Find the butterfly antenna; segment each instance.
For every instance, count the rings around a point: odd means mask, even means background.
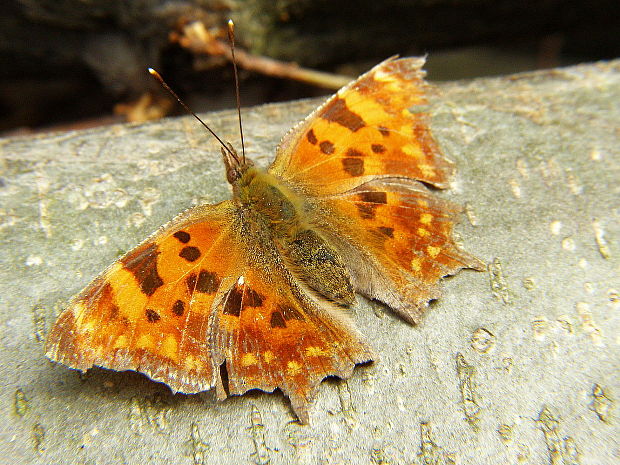
[[[230,154],[232,158],[238,161],[237,155],[231,150],[229,146],[225,144],[222,140],[196,113],[189,108],[171,88],[164,80],[160,74],[152,68],[148,68],[149,73],[172,95],[187,112],[195,117],[217,140],[220,143],[224,150]]]
[[[240,96],[239,84],[238,75],[237,65],[235,55],[235,46],[234,25],[233,21],[229,18],[228,25],[228,36],[231,48],[232,59],[234,71],[235,86],[236,94],[236,101],[238,116],[239,127],[242,151],[242,159],[245,164],[245,153],[243,132],[242,128]]]

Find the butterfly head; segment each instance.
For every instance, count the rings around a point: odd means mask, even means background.
[[[244,157],[240,157],[230,143],[226,143],[226,146],[221,146],[221,151],[226,169],[226,176],[229,183],[234,186],[237,182],[254,163],[250,160]]]

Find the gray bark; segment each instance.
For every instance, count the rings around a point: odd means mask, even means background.
[[[191,396],[171,395],[166,387],[137,374],[93,369],[84,376],[44,359],[44,336],[65,303],[108,264],[178,212],[198,202],[216,202],[229,196],[217,145],[191,118],[169,119],[142,125],[117,125],[86,131],[1,140],[0,299],[0,439],[0,463],[43,463],[132,464],[151,463],[238,464],[242,463],[507,464],[611,464],[618,460],[620,432],[614,410],[619,384],[620,161],[618,123],[620,119],[620,61],[505,77],[444,84],[437,89],[430,104],[434,133],[445,152],[459,169],[451,190],[437,194],[467,206],[459,231],[463,247],[488,263],[488,273],[464,271],[444,282],[444,295],[431,307],[418,327],[410,326],[379,305],[360,298],[353,311],[357,326],[366,334],[381,360],[356,369],[350,381],[325,381],[310,412],[311,426],[298,425],[283,395],[256,392],[217,403],[212,392]],[[280,137],[318,104],[314,100],[247,109],[244,121],[247,151],[258,163],[268,164]],[[237,141],[235,112],[207,114],[205,118],[224,139]]]

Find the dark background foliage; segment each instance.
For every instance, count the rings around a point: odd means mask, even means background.
[[[414,55],[428,53],[429,80],[449,80],[515,72],[613,58],[620,52],[620,19],[615,1],[507,0],[364,0],[358,1],[294,0],[6,0],[0,12],[0,131],[26,131],[68,125],[72,127],[123,120],[112,112],[116,103],[132,101],[158,87],[144,70],[149,66],[157,67],[196,111],[229,107],[234,104],[230,64],[219,56],[197,56],[170,40],[170,34],[184,24],[199,20],[210,30],[221,30],[230,16],[236,21],[238,46],[250,52],[318,69],[354,76],[393,54]],[[244,105],[317,95],[331,91],[242,70],[241,94]]]

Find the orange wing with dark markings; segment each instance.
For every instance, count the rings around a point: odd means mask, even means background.
[[[340,249],[350,265],[355,279],[356,290],[367,297],[382,301],[408,321],[417,323],[429,301],[438,297],[440,293],[438,282],[442,277],[453,274],[462,268],[484,269],[484,264],[473,256],[459,249],[454,242],[452,234],[460,208],[456,205],[433,196],[421,183],[412,180],[388,178],[368,182],[346,193],[322,200],[325,209],[334,213],[323,217],[325,231],[339,231],[338,236],[330,236],[330,240],[341,244]],[[354,237],[354,241],[343,243],[349,237]]]
[[[114,264],[76,297],[59,317],[48,337],[47,357],[81,371],[97,366],[118,370],[135,370],[170,386],[173,391],[195,393],[217,387],[219,398],[226,397],[226,393],[241,394],[251,389],[270,391],[279,388],[288,396],[297,415],[304,422],[308,421],[308,403],[314,398],[319,383],[329,375],[348,377],[356,364],[370,360],[371,354],[358,332],[343,314],[330,303],[315,298],[294,279],[264,236],[260,234],[240,235],[242,221],[233,202],[228,201],[215,206],[198,207],[185,213]],[[228,374],[228,386],[223,386],[219,368],[225,362]]]
[[[361,335],[341,309],[325,300],[316,298],[294,279],[278,259],[278,264],[267,276],[256,262],[246,269],[241,277],[226,291],[214,310],[216,321],[213,335],[215,364],[226,363],[229,393],[240,395],[251,389],[270,391],[279,388],[289,397],[294,411],[303,423],[308,423],[308,404],[314,399],[320,383],[327,376],[349,377],[355,365],[371,360],[373,356]],[[279,292],[273,292],[274,286]]]
[[[218,205],[193,209],[160,231],[116,262],[71,301],[68,307],[60,316],[48,337],[46,352],[49,358],[83,371],[95,365],[118,370],[134,370],[142,372],[155,380],[165,382],[176,392],[197,392],[210,389],[215,383],[216,372],[212,363],[211,348],[206,337],[209,325],[210,309],[222,278],[233,273],[238,266],[233,251],[226,250],[221,244],[226,243],[232,212],[232,202],[225,202]]]
[[[425,184],[444,189],[453,173],[453,164],[441,154],[428,125],[428,116],[422,111],[426,101],[422,58],[388,59],[342,89],[283,138],[270,172],[311,193],[312,212],[319,212],[310,220],[336,247],[351,269],[356,290],[363,295],[382,301],[410,322],[417,322],[429,301],[439,296],[438,282],[444,276],[452,274],[462,268],[482,269],[483,265],[478,259],[460,250],[453,241],[452,232],[460,208],[431,194]]]
[[[418,110],[427,103],[425,95],[426,85],[423,80],[424,73],[421,68],[424,58],[403,58],[386,60],[342,89],[286,135],[279,146],[276,157],[269,171],[295,185],[304,186],[314,193],[320,196],[344,192],[377,177],[408,177],[441,187],[447,187],[447,181],[453,171],[453,165],[442,156],[428,128],[426,115]]]

